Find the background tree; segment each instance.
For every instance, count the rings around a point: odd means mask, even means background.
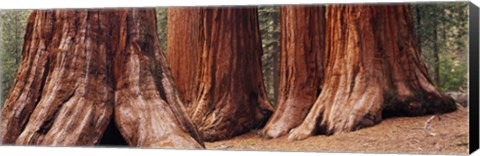
[[[24,34],[25,31],[26,21],[29,11],[23,10],[11,10],[7,11],[0,11],[1,20],[0,21],[2,36],[0,36],[1,40],[0,45],[2,46],[0,49],[0,55],[2,63],[1,66],[0,75],[2,75],[1,80],[1,95],[0,100],[2,104],[11,87],[12,82],[14,81],[15,75],[22,58],[21,54]],[[0,103],[0,107],[2,106]]]
[[[3,39],[2,35],[3,31],[3,13],[0,9],[0,54],[1,54],[5,53],[2,51],[4,50],[3,47]],[[2,101],[1,105],[0,103],[0,108],[2,108],[3,102],[3,97],[4,97],[3,95],[5,91],[1,90],[0,91],[0,101]],[[3,84],[6,84],[4,83],[3,82],[3,76],[0,76],[0,83],[1,81],[0,87],[4,87]],[[0,65],[0,69],[4,70],[3,66],[4,64],[2,59],[2,63]],[[4,75],[3,71],[0,75]],[[3,56],[0,58],[4,58]],[[7,84],[11,84],[9,83],[7,83]]]
[[[157,28],[157,34],[160,41],[162,41],[161,44],[162,51],[165,53],[167,52],[167,43],[168,45],[167,38],[168,40],[167,35],[168,30],[167,25],[168,18],[167,17],[167,12],[168,8],[155,8],[156,12],[157,24],[156,22]]]
[[[194,125],[188,117],[175,88],[157,37],[155,18],[155,13],[153,9],[123,9],[119,10],[34,10],[28,20],[23,51],[23,59],[11,91],[6,100],[2,111],[1,134],[2,142],[6,144],[24,144],[68,146],[75,145],[91,145],[98,144],[109,122],[114,117],[116,125],[128,144],[132,146],[149,147],[173,147],[204,148],[203,143]]]
[[[420,48],[422,49],[422,56],[426,63],[430,73],[435,81],[435,84],[440,87],[443,91],[463,91],[463,89],[467,87],[467,74],[466,65],[467,59],[466,55],[468,40],[468,18],[468,3],[460,2],[455,2],[453,3],[419,3],[410,5],[413,11],[414,9],[415,28],[419,41]]]
[[[262,51],[260,34],[258,22],[257,8],[235,8],[225,7],[223,8],[202,8],[200,11],[200,27],[199,34],[200,41],[198,45],[199,57],[197,62],[191,61],[183,63],[196,63],[196,69],[186,72],[191,72],[196,73],[196,85],[191,92],[195,98],[191,104],[186,104],[193,108],[188,111],[192,119],[202,133],[205,140],[212,141],[229,138],[248,131],[263,125],[271,113],[272,109],[265,91],[261,67],[261,59]],[[191,52],[184,50],[189,48],[177,48],[176,54],[168,54],[177,57],[194,57]],[[196,44],[187,42],[183,43],[171,41],[177,45],[168,44],[169,47],[175,46],[190,46]],[[172,66],[172,71],[182,70],[177,62],[170,62]],[[178,22],[171,22],[169,27],[177,27]],[[169,32],[169,34],[177,34],[182,32]],[[173,30],[180,30],[184,26],[180,24],[179,29]],[[183,88],[184,91],[191,88]],[[179,86],[185,86],[180,83]]]
[[[299,125],[304,119],[320,92],[321,88],[321,82],[323,74],[323,63],[325,47],[325,10],[323,6],[281,6],[281,39],[280,73],[278,76],[280,80],[278,102],[276,110],[272,117],[263,129],[262,134],[267,137],[276,137],[286,134],[291,129]]]
[[[274,105],[278,96],[279,76],[279,64],[278,66],[280,50],[279,49],[279,45],[280,29],[279,25],[280,17],[280,10],[278,6],[260,6],[258,11],[259,17],[260,30],[262,38],[262,46],[263,50],[262,61],[262,71],[264,76],[264,80],[269,100]]]
[[[317,100],[303,122],[289,133],[289,140],[302,139],[318,132],[329,134],[352,131],[361,128],[371,126],[379,122],[384,116],[401,115],[414,116],[435,113],[443,113],[455,110],[456,106],[453,100],[444,94],[433,85],[426,68],[419,54],[410,9],[405,5],[335,5],[327,7],[327,54],[323,88]]]

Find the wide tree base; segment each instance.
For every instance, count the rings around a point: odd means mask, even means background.
[[[282,6],[280,11],[281,17],[281,46],[279,66],[279,91],[277,107],[274,113],[260,133],[260,135],[266,138],[275,138],[287,134],[289,130],[298,126],[306,116],[313,105],[320,92],[323,73],[323,69],[325,28],[325,6]]]
[[[364,95],[363,98],[358,99],[350,105],[345,104],[341,102],[329,103],[331,104],[318,102],[312,109],[310,113],[301,125],[293,129],[289,132],[288,139],[291,141],[304,139],[311,135],[322,134],[331,135],[354,131],[359,129],[376,125],[385,117],[406,116],[417,116],[433,114],[439,114],[451,112],[456,110],[455,102],[450,98],[440,94],[430,93],[422,97],[418,97],[418,96],[406,98],[407,100],[394,102],[390,100],[383,100],[383,94],[378,94],[375,96],[368,96]],[[426,100],[429,96],[430,100]]]
[[[382,120],[382,115],[395,116],[413,116],[444,113],[456,110],[456,103],[434,86],[428,76],[426,67],[422,62],[415,44],[415,38],[408,11],[408,6],[402,5],[381,6],[371,5],[343,5],[327,7],[328,17],[332,17],[327,23],[327,50],[327,65],[325,75],[325,79],[321,93],[305,119],[300,125],[289,132],[288,140],[295,140],[303,139],[311,135],[321,133],[326,135],[348,132],[375,125]]]
[[[189,57],[187,62],[172,62],[172,69],[176,75],[177,82],[188,102],[187,107],[190,117],[198,128],[204,141],[216,141],[233,137],[263,126],[274,110],[268,101],[261,69],[261,60],[262,52],[260,31],[258,27],[258,15],[257,8],[252,7],[244,8],[226,7],[224,8],[202,8],[198,10],[175,10],[190,14],[199,14],[199,17],[191,17],[199,21],[200,30],[190,30],[192,38],[199,38],[199,41],[192,39],[175,38],[169,46],[195,46],[199,53],[193,52],[185,48],[171,49],[178,54],[170,54],[170,61],[179,61]],[[178,27],[173,31],[181,31],[184,23],[174,22],[168,24],[172,27]],[[190,21],[187,29],[194,29],[198,24],[194,21]],[[186,32],[172,32],[171,36],[180,35]],[[184,79],[187,77],[195,77],[192,79]]]
[[[81,10],[34,10],[29,18],[23,51],[24,56],[15,82],[2,110],[0,134],[2,144],[63,146],[92,146],[100,143],[111,144],[127,144],[134,147],[178,148],[203,149],[204,145],[196,127],[190,119],[177,92],[157,37],[155,15],[154,9],[138,9],[92,10],[85,9]],[[108,134],[104,134],[108,126]],[[114,140],[104,140],[110,138]]]

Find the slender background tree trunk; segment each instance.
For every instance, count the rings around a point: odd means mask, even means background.
[[[434,76],[433,76],[435,84],[438,85],[440,85],[440,68],[439,51],[438,28],[438,24],[436,20],[434,20],[434,25],[435,25],[433,29],[433,46],[433,51],[434,67]]]
[[[417,28],[418,30],[421,26],[422,22],[422,12],[420,8],[418,7],[415,8],[415,9],[417,16],[416,14],[416,19],[418,28]],[[422,53],[422,36],[419,34],[417,34],[417,43],[418,49],[420,56]]]
[[[0,11],[0,54],[4,53],[3,44],[4,43],[3,40],[2,31],[3,33],[3,13],[1,9]],[[3,98],[4,93],[3,89],[0,89],[0,110],[3,107],[4,97]],[[5,87],[3,83],[3,77],[4,76],[0,76],[0,82],[2,82],[0,85],[0,88],[4,88]],[[3,63],[1,64],[0,65],[0,69],[3,69],[4,67]],[[2,60],[4,59],[0,58],[0,60]],[[1,137],[0,139],[1,141]],[[1,57],[1,54],[0,56]]]
[[[279,46],[278,42],[274,42],[272,45],[273,57],[273,89],[274,99],[275,104],[278,103],[279,87],[279,59],[280,55]],[[276,29],[279,24],[279,17],[273,17],[272,27]],[[279,38],[279,34],[280,35],[278,32],[274,32],[273,37],[274,39]]]

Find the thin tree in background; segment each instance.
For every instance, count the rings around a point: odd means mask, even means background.
[[[413,8],[415,9],[416,25],[415,29],[418,31],[419,30],[421,25],[422,25],[422,12],[420,8],[418,7]],[[422,35],[421,35],[418,33],[417,34],[417,44],[419,53],[422,54],[422,45],[421,47],[422,39]]]
[[[434,70],[433,79],[436,85],[440,85],[440,69],[439,48],[438,30],[439,28],[437,19],[432,20],[434,21],[434,25],[433,30],[433,54],[434,66]]]
[[[161,47],[163,52],[166,53],[167,49],[168,40],[167,39],[168,28],[167,27],[168,18],[167,11],[168,13],[168,9],[167,7],[164,7],[160,8],[155,8],[157,20],[156,26],[157,24],[157,34],[159,38],[160,41],[162,41],[161,43]]]
[[[0,56],[2,64],[0,72],[1,78],[1,95],[0,106],[3,105],[4,100],[10,90],[11,86],[13,82],[22,57],[21,53],[24,34],[26,25],[26,21],[29,11],[21,10],[7,10],[1,11],[2,23],[2,29],[0,29],[2,35],[0,45],[2,46]]]
[[[263,55],[262,56],[262,71],[264,75],[264,80],[269,100],[274,105],[278,96],[278,88],[279,82],[278,71],[279,64],[278,66],[279,54],[279,43],[280,29],[279,31],[280,10],[278,6],[260,6],[258,10],[259,14],[259,24],[262,40]]]
[[[274,103],[276,103],[278,102],[279,92],[279,83],[280,85],[279,73],[280,69],[279,68],[280,53],[279,42],[277,41],[272,44],[273,60],[273,72],[272,70],[273,78],[273,88],[274,100],[275,98]],[[277,16],[275,16],[272,21],[272,27],[277,28],[279,24],[279,17]],[[279,38],[280,34],[279,32],[273,32],[275,33],[271,36],[276,39]]]
[[[0,9],[0,54],[2,54],[4,53],[3,44],[3,35],[2,37],[3,29],[3,13]],[[0,108],[4,107],[3,106],[4,96],[3,96],[5,91],[2,88],[0,91]],[[0,83],[1,81],[0,87],[3,88],[5,87],[3,81],[3,76],[0,76]],[[0,69],[3,69],[4,67],[3,63],[1,64],[0,65]],[[4,58],[4,56],[0,55],[0,58]],[[2,75],[6,74],[2,72],[1,75]]]
[[[419,39],[418,44],[421,51],[421,55],[427,65],[428,70],[436,86],[440,87],[444,91],[460,91],[467,86],[467,77],[457,75],[467,75],[467,69],[466,67],[467,57],[468,30],[467,22],[468,20],[468,3],[462,2],[452,2],[450,3],[426,3],[410,4],[411,8],[415,11],[414,17],[416,34]]]

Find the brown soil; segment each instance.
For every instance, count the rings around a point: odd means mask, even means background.
[[[377,125],[372,127],[361,129],[353,132],[338,134],[331,136],[319,135],[308,138],[304,140],[289,142],[286,136],[274,139],[265,139],[258,136],[253,132],[236,137],[228,140],[206,143],[207,149],[236,150],[256,150],[279,151],[302,151],[325,152],[350,152],[373,153],[401,153],[456,154],[467,154],[469,143],[468,138],[469,134],[468,125],[468,112],[467,108],[460,107],[457,111],[450,113],[439,115],[440,119],[436,117],[429,121],[427,130],[424,128],[425,124],[432,116],[409,117],[398,117],[386,119]]]

